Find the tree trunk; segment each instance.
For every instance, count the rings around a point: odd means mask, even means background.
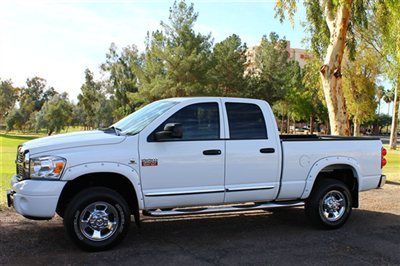
[[[324,65],[320,68],[320,74],[325,98],[329,115],[330,129],[332,135],[344,135],[348,136],[350,134],[347,110],[342,85],[342,80],[341,67],[346,41],[346,37],[350,16],[350,11],[352,0],[344,0],[337,9],[335,18],[332,15],[333,10],[329,9],[328,5],[325,9],[325,14],[326,20],[330,33],[330,41],[324,61]]]
[[[286,133],[289,134],[290,132],[290,124],[289,115],[287,115],[286,126]]]
[[[313,113],[310,117],[310,134],[313,134],[314,132],[314,117]]]
[[[399,92],[400,82],[400,78],[398,78],[397,85],[395,89],[394,103],[393,108],[392,122],[390,138],[390,149],[392,150],[396,150],[397,148],[397,134],[398,122],[399,116],[398,118],[399,108]]]
[[[356,137],[360,136],[360,121],[356,118],[354,118],[353,121],[354,129],[353,136]]]

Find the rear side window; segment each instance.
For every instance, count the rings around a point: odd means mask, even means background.
[[[225,103],[228,117],[230,139],[267,139],[267,134],[265,120],[262,111],[259,106],[255,104],[239,103]]]
[[[207,103],[203,103],[193,104],[185,107],[178,111],[169,118],[156,129],[155,132],[163,130],[164,126],[168,123],[178,123],[182,124],[183,130],[183,138],[175,141],[184,140],[188,141],[191,140],[215,140],[220,139],[220,125],[219,110],[218,103],[212,102]]]

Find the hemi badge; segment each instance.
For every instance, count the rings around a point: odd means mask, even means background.
[[[158,159],[142,159],[142,166],[157,166],[158,164]]]

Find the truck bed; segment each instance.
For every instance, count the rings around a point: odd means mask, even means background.
[[[319,136],[314,134],[310,135],[304,135],[300,134],[294,135],[289,135],[282,134],[280,137],[281,141],[343,141],[364,140],[381,140],[377,137],[349,137],[337,136],[325,135]]]
[[[281,135],[282,157],[283,164],[282,168],[281,187],[279,199],[286,199],[296,197],[301,197],[305,191],[307,180],[311,174],[311,169],[317,167],[321,167],[324,163],[330,161],[326,164],[351,165],[358,179],[360,191],[367,190],[377,186],[381,173],[381,150],[382,144],[379,138],[373,137],[348,137],[328,136],[306,135]],[[323,166],[320,170],[324,170]]]

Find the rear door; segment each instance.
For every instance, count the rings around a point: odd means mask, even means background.
[[[268,127],[267,123],[273,123],[269,117],[272,113],[267,105],[257,104],[264,103],[260,101],[252,102],[245,102],[233,99],[225,99],[223,102],[225,109],[226,123],[227,133],[226,146],[225,201],[227,203],[254,201],[265,201],[275,199],[279,189],[280,161],[279,144],[274,137],[269,137],[267,128],[273,129],[273,126]]]

